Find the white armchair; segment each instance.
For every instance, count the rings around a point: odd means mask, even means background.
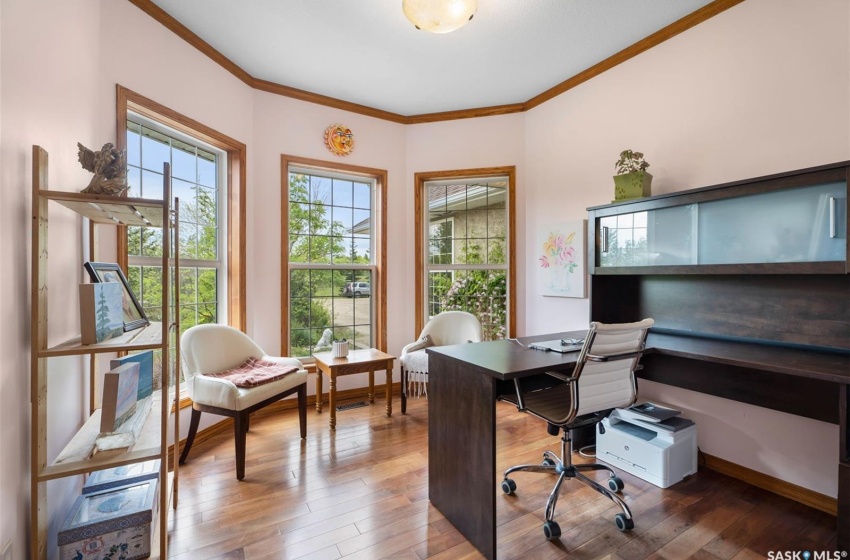
[[[188,436],[179,460],[181,464],[185,462],[198,428],[201,412],[207,412],[234,418],[237,480],[243,480],[245,468],[246,434],[248,430],[250,413],[297,392],[301,438],[306,438],[306,390],[307,372],[298,359],[267,356],[257,344],[241,331],[225,325],[205,324],[190,328],[181,336],[181,352],[184,365],[183,371],[188,392],[193,407]],[[232,381],[209,375],[233,369],[245,363],[250,358],[258,358],[276,365],[297,367],[296,371],[288,373],[279,379],[252,387],[237,387]]]
[[[424,327],[417,341],[403,347],[399,360],[401,365],[402,381],[401,412],[406,414],[407,396],[412,395],[427,395],[428,365],[428,358],[425,348],[432,346],[442,346],[472,342],[480,342],[482,338],[482,328],[478,319],[470,313],[461,311],[445,311],[432,318]]]

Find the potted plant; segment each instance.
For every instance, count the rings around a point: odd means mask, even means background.
[[[646,196],[650,196],[651,192],[650,187],[652,175],[645,170],[649,167],[649,163],[645,161],[643,153],[627,149],[623,151],[615,164],[616,173],[614,177],[615,187],[615,201]]]

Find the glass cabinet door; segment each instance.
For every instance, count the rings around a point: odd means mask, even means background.
[[[765,263],[839,261],[845,260],[846,242],[846,186],[844,182],[832,182],[809,187],[790,189],[701,203],[698,210],[698,264]]]
[[[601,238],[598,267],[640,266],[681,265],[696,264],[696,204],[680,206],[604,217],[599,219],[599,234]]]

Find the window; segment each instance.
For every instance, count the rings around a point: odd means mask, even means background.
[[[485,340],[504,338],[514,332],[514,273],[512,224],[513,220],[513,167],[483,170],[488,173],[463,176],[463,172],[421,173],[416,175],[417,232],[420,237],[417,242],[417,331],[429,319],[442,311],[461,310],[474,314],[481,321]]]
[[[179,199],[180,221],[179,241],[180,255],[180,323],[182,332],[197,324],[226,322],[227,307],[220,306],[221,294],[226,294],[226,262],[222,249],[222,236],[226,230],[221,219],[222,213],[219,203],[223,198],[220,187],[226,174],[225,158],[222,151],[131,113],[127,122],[127,150],[129,197],[161,199],[163,195],[163,162],[170,163],[172,196]],[[150,320],[161,320],[161,265],[162,237],[159,228],[129,227],[127,234],[128,279]]]
[[[222,322],[244,331],[246,322],[244,241],[245,237],[245,164],[247,151],[245,145],[231,138],[119,85],[116,89],[118,149],[127,149],[129,195],[147,198],[162,198],[163,162],[170,162],[172,179],[172,195],[180,198],[180,304],[181,331],[199,323]],[[160,319],[161,230],[146,228],[119,228],[118,258],[151,320]]]
[[[428,259],[429,265],[442,264],[452,264],[454,260],[454,218],[450,217],[444,220],[439,220],[428,224],[429,232],[429,252]],[[442,305],[440,296],[444,291],[439,286],[450,286],[454,279],[454,273],[450,271],[441,272],[432,270],[428,276],[428,302],[427,317],[432,317],[441,311]]]
[[[382,275],[385,260],[383,222],[380,218],[385,208],[385,172],[321,162],[289,160],[285,155],[282,173],[285,178],[283,195],[285,216],[282,241],[284,247],[283,294],[283,346],[285,355],[308,359],[313,353],[330,350],[332,339],[347,339],[352,348],[384,348],[386,338],[383,302],[385,291]]]

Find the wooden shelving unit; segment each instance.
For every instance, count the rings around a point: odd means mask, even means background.
[[[171,232],[178,220],[176,213],[170,206],[170,174],[168,164],[164,166],[163,200],[114,197],[48,190],[48,153],[39,146],[33,146],[32,223],[32,313],[31,398],[32,420],[31,466],[31,555],[33,559],[44,560],[48,557],[47,532],[49,506],[46,481],[85,474],[103,469],[156,459],[160,460],[158,508],[151,546],[151,558],[167,558],[167,524],[169,505],[176,505],[177,456],[180,424],[174,421],[173,473],[169,473],[167,430],[169,418],[179,397],[179,377],[170,371],[169,336],[172,327],[179,333],[178,316],[173,324],[169,319]],[[52,201],[102,226],[142,226],[162,228],[162,321],[98,344],[81,345],[79,337],[53,345],[48,343],[48,209]],[[48,464],[47,452],[48,388],[48,363],[51,358],[78,355],[90,355],[91,400],[94,401],[95,357],[101,353],[134,352],[149,349],[160,350],[162,354],[161,388],[153,393],[150,411],[133,446],[126,450],[90,456],[89,452],[99,434],[100,414],[98,403],[89,403],[90,416],[52,463]]]

